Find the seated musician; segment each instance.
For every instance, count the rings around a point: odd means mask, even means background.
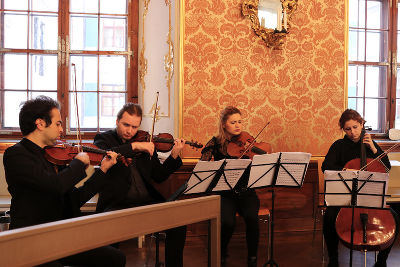
[[[328,152],[322,165],[322,171],[329,170],[343,170],[347,162],[356,158],[360,158],[361,144],[365,144],[366,148],[366,154],[367,158],[376,158],[383,153],[382,149],[372,139],[370,134],[366,133],[362,141],[360,140],[365,121],[357,111],[351,109],[347,109],[342,114],[339,120],[339,125],[346,135],[343,138],[338,140],[333,143]],[[323,222],[323,232],[329,256],[329,267],[338,266],[338,245],[339,239],[335,227],[336,218],[340,210],[340,207],[332,206],[327,207]],[[386,249],[379,252],[377,261],[374,266],[379,267],[386,266],[386,261],[392,246],[392,245]],[[388,171],[391,167],[387,154],[381,160]],[[396,222],[398,222],[396,213],[392,210]]]
[[[254,189],[246,189],[249,177],[249,172],[247,169],[243,176],[235,187],[235,191],[225,191],[220,193],[221,197],[221,266],[226,266],[226,259],[228,255],[227,250],[228,244],[233,234],[235,225],[235,217],[237,212],[244,218],[246,226],[246,236],[248,255],[248,266],[253,267],[257,266],[257,254],[259,239],[259,224],[258,214],[260,202]],[[228,158],[234,158],[227,154],[227,147],[230,142],[241,134],[242,130],[242,121],[240,109],[229,106],[221,111],[218,127],[218,132],[217,136],[212,137],[205,146],[202,151],[201,161],[210,161],[213,157],[215,161]]]
[[[132,103],[126,103],[117,114],[116,124],[116,128],[96,135],[93,143],[104,150],[111,150],[121,154],[127,158],[132,158],[132,164],[128,167],[119,162],[109,170],[109,174],[113,179],[109,181],[108,185],[100,192],[97,207],[98,212],[108,211],[140,206],[157,203],[165,201],[164,197],[153,187],[153,181],[159,183],[164,181],[183,164],[179,155],[185,143],[184,139],[176,139],[170,155],[161,165],[153,142],[136,142],[135,138],[142,120],[142,110],[139,105]],[[178,227],[166,231],[166,242],[165,255],[166,267],[179,267],[183,266],[183,252],[186,235],[186,227]],[[143,152],[139,154],[135,152]]]
[[[51,98],[44,96],[40,96],[34,99],[26,101],[21,108],[19,115],[19,122],[21,131],[24,137],[21,141],[5,151],[3,161],[8,189],[12,197],[10,210],[11,218],[10,228],[13,229],[65,219],[80,215],[80,207],[84,204],[98,192],[109,178],[106,173],[110,167],[116,163],[117,154],[113,152],[108,152],[109,157],[104,158],[99,169],[79,188],[75,188],[76,184],[86,177],[85,169],[89,164],[89,156],[83,152],[78,154],[64,169],[56,171],[55,166],[46,159],[44,147],[53,145],[63,132],[59,104]],[[42,265],[43,266],[83,265],[88,266],[125,266],[125,255],[117,249],[111,246],[105,246],[70,256]]]

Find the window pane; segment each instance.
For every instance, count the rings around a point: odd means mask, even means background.
[[[100,35],[101,45],[100,50],[121,51],[126,51],[126,19],[116,18],[110,18],[112,17],[104,18],[104,17],[100,19],[101,24],[100,31]]]
[[[367,28],[374,29],[387,29],[388,22],[388,15],[383,18],[382,9],[383,9],[382,5],[382,1],[367,1]]]
[[[366,67],[362,66],[350,65],[348,71],[348,96],[351,97],[359,96],[359,97],[364,95],[364,68]]]
[[[85,129],[89,129],[96,130],[97,128],[97,118],[98,114],[97,111],[97,93],[90,93],[86,92],[84,93],[78,93],[79,119],[81,130]],[[77,129],[76,117],[75,93],[69,93],[70,99],[70,129]]]
[[[29,99],[31,99],[35,98],[40,95],[44,95],[50,97],[55,100],[57,100],[57,92],[46,92],[34,91],[30,91],[29,95]]]
[[[10,89],[27,90],[27,54],[4,54],[4,89]]]
[[[107,129],[115,127],[115,122],[118,111],[120,110],[125,103],[126,99],[126,94],[122,93],[101,93],[100,96],[100,128],[103,129]]]
[[[19,1],[13,0],[4,0],[4,7],[5,9],[20,10],[28,10],[28,0],[17,0]]]
[[[57,12],[58,10],[58,1],[52,0],[32,0],[32,10],[37,11],[48,11]]]
[[[349,97],[348,102],[348,108],[356,110],[357,112],[363,116],[364,112],[364,102],[363,98],[355,98]]]
[[[5,93],[4,91],[4,97],[7,101],[4,101],[4,114],[3,118],[4,122],[4,127],[19,127],[19,112],[20,108],[19,107],[20,103],[27,100],[27,96],[26,92],[10,92],[6,91]]]
[[[350,30],[349,33],[349,61],[361,61],[365,60],[364,54],[365,48],[365,32],[361,30]]]
[[[387,93],[386,91],[387,89],[387,71],[386,73],[387,67],[383,66],[369,66],[366,68],[366,72],[365,93],[366,97],[386,97]]]
[[[30,55],[30,68],[29,73],[31,76],[31,84],[30,88],[33,90],[50,90],[57,91],[57,55]]]
[[[366,120],[366,124],[364,125],[372,127],[372,131],[384,132],[385,130],[383,126],[382,126],[386,120],[385,116],[386,112],[386,99],[366,99],[365,108],[365,112],[364,119]]]
[[[98,63],[97,56],[71,56],[71,63],[74,63],[76,67],[76,81],[77,91],[97,91],[98,86],[97,85],[97,78]],[[70,81],[70,91],[74,91],[74,81],[75,83],[73,69],[72,67],[70,70],[71,83]]]
[[[349,10],[351,10],[351,12],[349,18],[349,26],[351,27],[360,28],[364,28],[365,26],[365,1],[363,0],[349,0]]]
[[[367,56],[366,61],[375,62],[386,62],[387,60],[387,55],[388,39],[387,32],[375,31],[367,31],[367,45],[366,52]]]
[[[99,3],[98,0],[70,0],[70,10],[71,12],[90,13],[98,13],[98,7]],[[115,1],[109,1],[112,3]]]
[[[35,14],[30,18],[32,18],[31,23],[31,33],[30,48],[35,49],[46,49],[55,50],[57,49],[58,29],[58,19],[56,15],[41,15]]]
[[[4,48],[27,49],[27,28],[28,26],[27,13],[15,12],[4,12]]]
[[[395,123],[395,127],[396,129],[400,129],[400,99],[396,99],[396,108]]]
[[[400,98],[400,81],[399,76],[400,78],[399,74],[400,76],[400,69],[398,66],[397,68],[397,74],[396,79],[397,77],[396,84],[396,98]],[[400,128],[400,125],[399,126]]]
[[[70,20],[71,22],[70,34],[71,42],[71,50],[98,50],[98,21],[97,17],[93,16],[71,16]]]
[[[113,14],[126,14],[127,6],[127,1],[125,0],[115,0],[111,1],[107,0],[100,0],[100,13]]]
[[[100,91],[126,91],[126,61],[124,56],[101,56],[100,59],[100,72],[99,70],[100,76]]]

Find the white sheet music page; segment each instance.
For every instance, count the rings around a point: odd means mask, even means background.
[[[253,188],[269,186],[272,184],[275,168],[280,153],[270,153],[272,154],[254,155],[248,184],[249,187]]]
[[[299,152],[281,152],[281,158],[280,162],[281,166],[279,170],[277,178],[276,185],[291,186],[302,186],[303,179],[311,157],[311,153]]]
[[[387,193],[389,174],[387,173],[371,172],[363,171],[359,171],[358,184],[358,188],[360,188],[368,177],[371,177],[359,191],[359,194],[357,198],[357,206],[368,207],[372,207],[381,208],[386,206],[386,198],[384,195]],[[370,194],[368,195],[359,195],[361,194]]]
[[[188,185],[187,190],[183,193],[185,194],[198,193],[205,192],[208,187],[214,178],[216,174],[216,172],[221,166],[224,162],[224,160],[217,161],[199,161],[193,170],[193,172],[188,181]]]
[[[213,191],[217,191],[230,190],[235,186],[243,174],[245,170],[249,165],[252,161],[249,159],[226,159],[226,164],[224,170],[226,181],[225,180],[223,174],[220,178],[217,184],[214,188]],[[227,183],[228,181],[229,185]]]
[[[325,188],[325,201],[328,206],[351,206],[351,197],[352,179],[357,177],[357,171],[335,171],[327,170],[324,172]],[[343,179],[346,181],[342,181],[339,175],[339,172]],[[346,186],[347,183],[348,189]]]

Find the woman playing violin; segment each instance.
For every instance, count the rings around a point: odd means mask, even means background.
[[[366,151],[366,156],[369,158],[376,158],[382,154],[383,152],[377,143],[373,141],[370,134],[366,133],[361,141],[361,134],[364,128],[365,121],[357,111],[351,109],[347,109],[342,114],[339,120],[339,125],[346,135],[343,138],[338,140],[333,143],[328,152],[322,165],[322,171],[329,170],[343,170],[348,162],[355,159],[360,158],[361,145],[365,143]],[[338,266],[338,246],[339,238],[335,228],[335,221],[340,209],[339,207],[331,206],[327,207],[323,222],[323,232],[329,256],[329,267]],[[391,246],[384,250],[380,251],[375,267],[386,266],[386,262],[391,248]],[[385,169],[389,170],[391,166],[387,154],[381,159],[381,163],[384,164]]]
[[[244,219],[246,224],[246,237],[248,252],[248,267],[254,267],[257,263],[257,253],[259,237],[258,213],[260,203],[258,198],[254,189],[246,189],[249,176],[249,169],[247,169],[233,191],[226,191],[221,193],[221,254],[222,262],[221,266],[225,266],[227,254],[227,247],[234,230],[235,224],[235,216],[237,211]],[[240,110],[231,106],[227,106],[220,114],[218,131],[218,135],[211,138],[202,151],[201,160],[209,161],[213,157],[215,161],[227,158],[234,158],[227,153],[227,148],[228,144],[238,138],[242,132],[242,120]]]

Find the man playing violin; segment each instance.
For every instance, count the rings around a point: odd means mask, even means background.
[[[100,212],[140,206],[157,203],[165,201],[164,197],[154,188],[153,182],[160,183],[164,181],[183,164],[179,155],[185,143],[184,139],[176,139],[173,147],[171,153],[165,161],[161,164],[153,142],[136,142],[135,138],[142,120],[142,110],[139,105],[132,103],[126,103],[117,114],[116,128],[96,135],[94,140],[94,144],[99,147],[106,150],[111,150],[121,154],[126,158],[132,158],[132,164],[128,166],[118,163],[110,169],[110,175],[114,178],[100,193],[96,211]],[[166,241],[165,255],[166,267],[178,267],[183,266],[183,251],[186,234],[186,227],[179,227],[166,231]]]
[[[361,140],[361,134],[364,128],[365,121],[357,111],[351,109],[347,109],[342,114],[339,120],[339,125],[346,135],[343,138],[338,140],[333,143],[328,152],[322,165],[322,171],[329,170],[343,170],[348,162],[355,159],[360,158],[361,145],[365,143],[366,149],[366,156],[369,158],[378,158],[383,152],[377,143],[373,141],[370,134],[365,133],[363,140]],[[329,206],[326,210],[323,221],[323,232],[329,256],[329,267],[339,266],[338,263],[338,246],[339,238],[335,228],[335,222],[341,207]],[[392,246],[379,252],[377,261],[374,267],[379,267],[386,266],[386,262]],[[387,154],[381,159],[381,163],[384,164],[385,169],[390,170],[391,166]],[[397,225],[398,223],[397,214],[393,211],[392,212]]]
[[[244,218],[246,225],[246,237],[248,253],[248,267],[255,267],[257,264],[257,254],[259,238],[259,224],[258,214],[260,202],[254,189],[246,189],[249,176],[249,167],[244,173],[233,190],[229,191],[224,191],[220,193],[221,197],[221,266],[226,266],[227,250],[228,244],[234,231],[236,211]],[[220,114],[217,136],[212,137],[210,141],[205,146],[202,151],[201,160],[210,161],[213,157],[215,161],[228,158],[236,158],[228,154],[227,150],[228,144],[238,138],[242,132],[242,120],[240,110],[231,106],[227,106]]]
[[[83,152],[78,154],[65,168],[58,170],[45,158],[45,147],[54,145],[59,138],[63,131],[58,103],[49,97],[41,96],[27,101],[22,105],[19,115],[19,125],[24,138],[19,142],[5,151],[3,161],[8,189],[12,197],[10,210],[11,216],[10,228],[12,229],[44,223],[80,216],[80,207],[96,194],[105,184],[108,179],[106,173],[116,162],[117,153],[107,152],[108,156],[102,160],[100,168],[79,188],[74,187],[77,183],[86,177],[85,169],[89,164],[89,156]],[[125,266],[125,255],[117,249],[110,246],[105,246],[60,259],[43,265],[44,266],[81,265],[100,266]]]

